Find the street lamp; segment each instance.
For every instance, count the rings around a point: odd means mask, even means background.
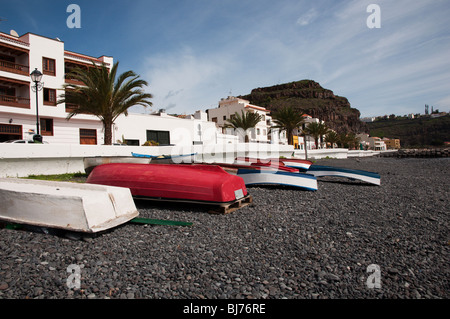
[[[31,88],[36,92],[36,133],[33,137],[34,142],[35,141],[42,142],[42,137],[40,134],[39,122],[38,105],[38,91],[42,90],[43,86],[43,84],[41,81],[43,75],[36,67],[35,70],[31,72],[30,76],[32,81],[35,83],[35,86]]]

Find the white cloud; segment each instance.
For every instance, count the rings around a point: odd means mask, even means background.
[[[188,110],[203,109],[216,101],[209,100],[211,91],[216,92],[224,89],[220,86],[219,81],[225,74],[231,63],[225,55],[199,55],[189,48],[184,48],[182,51],[165,54],[158,54],[147,57],[144,69],[145,78],[149,79],[149,85],[147,90],[153,95],[153,110],[162,109],[169,109],[175,113],[182,113]]]
[[[296,23],[301,26],[305,26],[308,25],[314,21],[318,16],[318,15],[317,11],[313,8],[311,8],[311,9],[297,19]]]
[[[215,107],[220,98],[227,96],[231,90],[233,95],[248,94],[252,88],[305,79],[312,79],[339,95],[347,97],[352,105],[360,110],[363,116],[381,112],[401,113],[412,107],[420,108],[409,113],[422,112],[423,104],[444,103],[448,100],[447,94],[441,93],[449,86],[450,70],[446,55],[450,48],[448,31],[441,27],[450,11],[438,2],[422,0],[412,3],[401,1],[377,1],[381,9],[382,29],[369,29],[365,23],[368,16],[366,9],[371,0],[356,0],[336,3],[330,2],[301,11],[306,3],[298,3],[294,6],[284,5],[272,6],[265,20],[263,9],[258,9],[259,19],[243,20],[233,15],[233,23],[222,25],[217,30],[208,28],[207,33],[227,40],[222,42],[212,38],[214,45],[208,46],[206,37],[201,48],[186,40],[192,46],[173,52],[152,54],[148,56],[142,73],[149,82],[149,92],[154,94],[154,109],[173,107],[170,111],[180,113]],[[245,17],[248,12],[241,12],[239,17]],[[235,24],[246,20],[247,24]],[[297,26],[309,26],[304,29]]]

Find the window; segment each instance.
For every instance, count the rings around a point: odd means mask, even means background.
[[[40,121],[40,127],[41,135],[46,136],[53,136],[53,119],[49,119],[41,118]]]
[[[218,122],[217,117],[213,117],[212,120],[212,122],[217,123]]]
[[[53,89],[44,88],[43,92],[44,100],[44,105],[47,105],[56,106],[56,91],[57,90]]]
[[[18,140],[22,139],[22,127],[21,125],[1,124],[0,125],[0,142],[2,142],[10,140]]]
[[[140,144],[139,145],[139,140],[131,139],[125,139],[125,143],[126,145],[139,146]]]
[[[147,141],[154,141],[159,143],[159,145],[170,145],[170,135],[169,131],[161,131],[147,130]]]
[[[80,144],[84,144],[95,145],[97,144],[97,130],[93,129],[81,129],[80,127]]]
[[[46,75],[50,75],[55,76],[56,74],[56,64],[54,59],[47,58],[43,57],[43,73]]]
[[[15,96],[15,88],[6,87],[2,86],[0,86],[0,95],[13,96]]]
[[[227,119],[226,116],[227,115],[223,116],[223,120],[225,121]]]

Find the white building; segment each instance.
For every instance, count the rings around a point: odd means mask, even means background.
[[[92,67],[92,60],[97,66],[103,63],[108,67],[112,67],[114,58],[105,56],[97,58],[65,50],[63,41],[29,33],[19,37],[13,32],[7,34],[0,32],[0,142],[19,139],[31,140],[37,129],[36,96],[30,74],[36,68],[42,72],[43,89],[38,92],[38,107],[40,132],[45,142],[52,144],[95,144],[100,145],[104,143],[103,124],[96,116],[79,114],[68,120],[66,118],[74,106],[56,103],[58,96],[63,93],[63,84],[68,83],[83,85],[66,76],[75,67]],[[113,143],[125,141],[130,145],[141,145],[151,139],[162,145],[196,145],[208,143],[215,144],[237,143],[237,137],[219,133],[214,123],[208,122],[206,113],[198,111],[194,114],[183,119],[168,115],[164,111],[152,115],[132,114],[119,116],[113,127]]]
[[[381,138],[377,137],[370,137],[369,134],[363,133],[359,134],[357,134],[357,138],[358,138],[361,144],[363,144],[364,149],[368,149],[378,151],[383,151],[387,150],[387,147],[385,143]]]
[[[37,95],[40,132],[46,142],[53,143],[103,144],[102,124],[96,117],[89,115],[78,115],[69,121],[65,120],[72,106],[63,104],[56,105],[57,98],[62,92],[63,84],[74,80],[66,78],[66,74],[74,67],[90,67],[93,61],[98,65],[104,63],[110,68],[113,63],[113,57],[103,56],[97,58],[65,50],[64,43],[58,39],[53,39],[30,33],[19,36],[14,32],[7,34],[0,32],[0,142],[15,139],[31,139],[36,132],[37,127],[36,112],[36,94],[34,90],[34,84],[30,78],[30,74],[33,70],[37,69],[43,73],[42,81],[44,85]]]
[[[321,143],[321,145],[316,145],[315,141],[313,137],[308,135],[307,137],[306,135],[306,146],[307,150],[317,149],[322,148],[326,148],[326,142]],[[311,123],[326,123],[317,118],[313,118],[313,117],[307,114],[303,114],[304,122],[302,125],[302,130],[303,130]],[[298,136],[299,145],[298,149],[304,149],[305,145],[304,139],[302,136]],[[324,140],[325,136],[323,136],[318,140],[320,144],[320,140]],[[302,132],[297,132],[298,135]]]
[[[261,121],[253,128],[246,133],[249,137],[249,142],[280,144],[285,144],[287,141],[285,132],[279,133],[278,129],[271,129],[272,123],[272,119],[270,115],[270,111],[262,107],[250,104],[248,100],[243,99],[231,96],[226,97],[228,98],[223,98],[219,103],[218,108],[210,109],[207,110],[209,121],[216,123],[217,128],[224,134],[239,136],[239,141],[243,143],[245,138],[244,134],[240,134],[232,128],[225,128],[229,124],[227,121],[235,116],[235,112],[241,115],[241,111],[256,113],[261,116]]]
[[[150,115],[146,114],[135,114],[131,113],[127,116],[123,115],[119,116],[116,120],[113,127],[113,143],[120,143],[124,142],[128,145],[142,145],[147,141],[152,141],[156,142],[160,145],[172,145],[185,146],[196,145],[237,143],[238,139],[234,136],[229,136],[217,131],[215,123],[207,121],[207,113],[200,111],[196,112],[183,118],[169,115],[162,110],[158,112]]]

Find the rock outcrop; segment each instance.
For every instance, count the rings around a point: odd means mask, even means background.
[[[367,124],[359,120],[360,116],[360,112],[356,109],[352,108],[347,98],[335,95],[331,90],[323,88],[319,83],[311,80],[304,80],[267,87],[253,89],[249,95],[239,97],[248,100],[253,104],[261,106],[273,111],[285,106],[291,106],[305,113],[321,120],[325,121],[328,126],[339,133],[341,132],[368,133]]]

